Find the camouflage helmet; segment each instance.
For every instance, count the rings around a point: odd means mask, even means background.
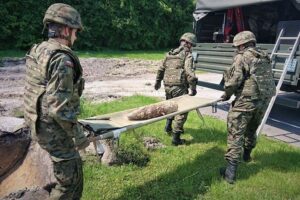
[[[43,20],[43,24],[45,25],[50,22],[52,22],[68,26],[68,27],[76,29],[83,30],[83,26],[82,24],[80,15],[78,11],[69,5],[61,3],[56,3],[54,4],[53,4],[48,8],[46,12]]]
[[[256,38],[254,34],[252,32],[248,31],[243,31],[241,32],[236,35],[235,36],[233,40],[233,46],[236,47],[249,42],[253,42],[256,43]]]
[[[179,39],[180,43],[182,40],[186,41],[190,43],[194,46],[196,46],[197,39],[196,38],[195,34],[191,33],[185,33],[180,37],[180,41]]]

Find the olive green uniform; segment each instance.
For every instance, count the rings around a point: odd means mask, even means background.
[[[25,104],[25,121],[30,126],[33,139],[37,140],[41,147],[50,153],[54,168],[54,174],[57,179],[57,185],[52,190],[50,194],[50,199],[80,199],[83,187],[82,164],[79,154],[75,147],[79,145],[87,140],[82,130],[77,121],[77,115],[79,114],[80,100],[84,85],[84,80],[82,77],[82,69],[77,56],[75,56],[70,48],[57,42],[54,38],[33,46],[26,57],[26,73],[25,96],[24,102]]]
[[[228,136],[227,140],[228,148],[225,158],[229,163],[237,164],[240,160],[243,149],[250,151],[256,146],[256,130],[260,124],[271,98],[275,93],[275,86],[272,75],[272,70],[269,57],[265,52],[257,48],[249,47],[242,51],[238,51],[231,68],[224,73],[225,85],[225,96],[230,97],[233,93],[236,97],[229,111],[227,121]]]
[[[192,56],[190,50],[183,46],[181,46],[176,49],[172,50],[167,53],[166,57],[163,62],[163,64],[158,70],[156,80],[157,82],[164,81],[164,85],[165,89],[166,99],[171,99],[175,97],[181,96],[188,93],[188,87],[192,90],[196,90],[197,78],[195,75]],[[179,133],[183,133],[184,131],[183,127],[189,113],[183,113],[185,114],[176,115],[174,119],[174,125],[173,132]]]

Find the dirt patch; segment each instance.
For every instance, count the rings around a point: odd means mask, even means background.
[[[159,139],[151,137],[144,137],[143,140],[144,146],[145,146],[147,150],[153,150],[163,148],[165,147],[165,145],[161,143]]]
[[[161,61],[157,61],[133,59],[121,59],[113,58],[115,59],[97,58],[88,58],[86,59],[80,59],[83,69],[84,77],[86,80],[86,85],[83,97],[86,99],[99,102],[108,101],[125,96],[130,96],[134,94],[139,94],[155,96],[163,96],[162,90],[159,92],[153,90],[153,83],[155,79],[155,74],[158,67],[161,63]],[[7,59],[4,61],[2,60],[3,67],[0,67],[0,116],[14,116],[14,110],[22,111],[23,107],[23,100],[25,76],[25,63],[24,59],[13,59],[11,60]]]

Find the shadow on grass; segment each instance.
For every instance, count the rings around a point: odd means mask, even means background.
[[[186,128],[185,133],[191,135],[193,139],[190,141],[189,142],[190,144],[199,143],[203,143],[216,142],[222,144],[226,144],[227,138],[226,131],[223,131],[217,130],[212,127],[205,127],[198,129]]]
[[[171,199],[178,199],[182,200],[187,199],[201,199],[215,181],[223,181],[219,175],[219,167],[224,165],[223,155],[224,153],[223,149],[217,147],[213,147],[205,152],[205,153],[199,156],[192,162],[187,163],[178,167],[173,171],[158,177],[154,180],[148,182],[141,186],[128,188],[124,190],[121,196],[114,200],[135,199],[162,199],[166,200]],[[300,153],[294,152],[277,151],[273,153],[265,153],[255,156],[256,163],[250,163],[247,165],[241,164],[238,174],[238,180],[247,179],[265,169],[269,169],[282,172],[295,171],[299,170],[300,162]]]
[[[297,170],[300,171],[300,153],[298,152],[289,152],[280,150],[270,153],[265,153],[255,154],[251,157],[253,157],[253,161],[249,163],[244,163],[240,164],[238,171],[238,175],[237,180],[247,179],[258,173],[263,170],[268,169],[273,171],[288,172],[292,170],[296,172]]]
[[[115,200],[134,199],[165,199],[163,200],[172,199],[192,199],[198,197],[198,198],[205,194],[210,187],[213,181],[213,177],[217,177],[218,168],[223,162],[223,150],[217,147],[213,147],[205,152],[205,153],[199,156],[193,161],[180,166],[175,170],[171,172],[158,177],[154,180],[148,182],[138,187],[128,188],[124,191],[122,195]],[[215,166],[211,166],[213,162]]]
[[[197,157],[192,161],[179,166],[174,170],[157,177],[150,181],[140,186],[126,188],[116,200],[133,199],[162,199],[166,200],[171,199],[178,199],[182,200],[187,199],[199,199],[204,198],[204,196],[214,182],[219,181],[223,181],[219,175],[219,167],[224,166],[225,163],[223,158],[225,151],[221,148],[216,146],[209,149]],[[259,151],[253,155],[254,161],[247,164],[241,163],[239,167],[237,181],[242,180],[246,180],[260,172],[262,170],[267,170],[283,172],[296,172],[300,170],[300,153],[286,150],[287,151],[280,149],[271,153],[261,152]],[[217,142],[222,144],[226,144],[226,134],[221,131],[217,131],[212,134],[208,129],[202,128],[200,133],[198,129],[187,129],[185,132],[193,137],[192,143],[202,143]]]
[[[132,164],[137,166],[140,167],[145,167],[150,160],[150,155],[145,151],[143,151],[143,149],[136,145],[133,145],[129,147],[131,148],[122,148],[122,147],[118,149],[117,160],[118,158],[118,165],[128,164]]]
[[[278,150],[271,153],[261,153],[258,146],[252,154],[253,160],[252,162],[248,163],[243,162],[239,164],[237,181],[240,179],[247,179],[265,169],[270,169],[274,171],[286,172],[297,168],[300,172],[300,153],[291,151]],[[225,145],[227,144],[227,135],[226,131],[220,131],[213,128],[203,128],[201,129],[187,129],[187,133],[191,135],[194,139],[190,141],[191,144],[196,143],[202,143],[217,142],[218,144]],[[226,150],[223,150],[219,156],[223,158],[224,154]],[[219,167],[220,167],[226,163],[224,160]]]

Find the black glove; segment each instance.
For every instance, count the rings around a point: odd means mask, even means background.
[[[161,88],[161,81],[156,81],[154,87],[155,90],[157,90]]]
[[[189,94],[191,96],[195,96],[197,94],[197,90],[196,89],[192,89]]]
[[[221,97],[222,101],[226,101],[230,99],[230,95],[229,97],[225,92]]]

